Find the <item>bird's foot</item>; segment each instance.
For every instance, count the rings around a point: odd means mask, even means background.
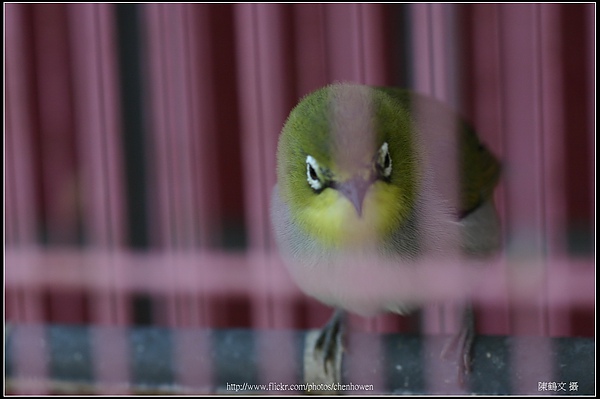
[[[316,340],[314,354],[316,360],[322,364],[324,370],[328,373],[330,369],[335,363],[337,356],[343,352],[343,343],[344,313],[340,310],[336,310],[332,317],[320,332]]]
[[[473,310],[469,307],[465,311],[460,329],[455,335],[451,337],[444,347],[441,353],[441,358],[449,361],[453,354],[458,357],[458,383],[461,388],[466,388],[466,381],[471,371],[472,355],[472,349],[475,337],[474,320]]]
[[[337,309],[333,316],[323,328],[313,335],[307,337],[304,367],[306,383],[321,383],[328,384],[339,383],[341,379],[341,363],[343,348],[344,312]]]

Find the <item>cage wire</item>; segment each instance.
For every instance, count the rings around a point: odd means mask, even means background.
[[[494,198],[501,218],[503,247],[499,255],[484,261],[429,259],[415,268],[389,267],[390,274],[346,273],[336,277],[358,294],[422,299],[429,303],[413,317],[349,315],[339,391],[355,394],[391,393],[594,394],[595,385],[595,4],[5,4],[5,394],[258,393],[298,394],[311,390],[304,379],[305,343],[311,331],[323,327],[333,310],[302,293],[291,279],[277,251],[269,218],[269,204],[275,180],[277,138],[290,110],[305,94],[332,82],[405,87],[440,100],[472,124],[487,147],[503,161],[502,179]],[[477,332],[471,376],[466,385],[457,384],[455,364],[439,359],[445,340],[461,326],[457,305],[468,299],[473,300]]]

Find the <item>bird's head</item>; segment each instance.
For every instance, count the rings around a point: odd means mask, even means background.
[[[407,110],[384,92],[372,87],[349,84],[334,84],[315,91],[304,98],[292,111],[282,130],[278,147],[278,181],[281,198],[289,207],[292,220],[307,234],[325,246],[340,247],[354,246],[373,240],[377,242],[387,237],[404,222],[410,213],[416,197],[418,174],[411,119]]]

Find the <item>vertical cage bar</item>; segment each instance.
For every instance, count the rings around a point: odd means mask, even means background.
[[[589,144],[588,146],[590,153],[589,157],[590,161],[590,170],[596,170],[596,159],[595,155],[596,145],[596,90],[591,88],[596,88],[596,25],[595,21],[596,13],[596,4],[586,4],[585,9],[587,17],[587,29],[586,33],[588,46],[586,54],[587,63],[586,67],[587,73],[588,89],[587,93],[588,123],[588,130]],[[596,177],[595,173],[590,173],[590,187],[594,187],[594,190],[590,190],[591,197],[590,202],[591,207],[589,215],[596,215],[596,195],[595,191],[596,183]],[[595,242],[595,223],[594,230],[591,234]]]
[[[273,294],[276,281],[274,268],[279,267],[270,256],[264,256],[265,251],[274,249],[268,210],[276,174],[276,152],[277,138],[293,102],[294,87],[290,84],[293,71],[291,62],[292,52],[288,45],[291,17],[289,5],[262,4],[236,4],[234,9],[238,62],[238,76],[242,134],[242,150],[246,205],[246,215],[252,273],[261,281],[268,281],[269,292],[252,295],[252,304],[254,328],[270,328],[292,325],[293,317],[289,302],[280,301]],[[262,337],[256,345],[261,360],[259,372],[264,380],[294,382],[294,364],[292,357],[280,357],[280,352]],[[291,353],[293,346],[291,339],[281,343]]]
[[[224,195],[219,187],[225,185],[220,179],[226,179],[222,162],[233,162],[229,159],[221,160],[217,151],[217,136],[221,133],[218,129],[217,116],[218,109],[216,92],[221,86],[217,74],[217,69],[214,59],[217,48],[216,42],[219,38],[214,32],[214,23],[223,23],[213,21],[216,15],[211,5],[187,5],[182,9],[184,30],[183,34],[185,61],[185,78],[189,85],[185,89],[185,95],[190,107],[190,146],[192,150],[191,163],[190,184],[193,189],[193,202],[197,227],[196,247],[200,248],[200,254],[217,246],[217,237],[221,237],[225,228],[218,223],[223,221],[226,214],[222,202]],[[209,296],[205,293],[207,276],[212,273],[218,273],[210,261],[199,260],[193,278],[200,282],[200,292],[188,300],[190,311],[193,315],[191,323],[208,327],[227,319],[227,315],[222,314],[210,305]]]
[[[6,233],[13,234],[7,248],[7,255],[20,247],[33,259],[37,257],[36,240],[36,217],[33,160],[33,116],[30,112],[32,100],[29,96],[32,70],[30,68],[32,61],[27,54],[29,47],[26,34],[27,16],[31,6],[20,4],[7,4],[5,8],[6,82],[6,99],[7,189],[13,189],[7,192],[7,224],[15,226]],[[20,394],[45,394],[48,388],[45,384],[48,374],[46,349],[32,343],[40,342],[44,332],[40,329],[32,329],[32,336],[24,336],[14,337],[15,381],[13,392]],[[17,325],[21,323],[41,323],[43,319],[43,306],[41,293],[38,287],[16,286],[6,297],[9,306],[6,310],[11,322]],[[6,273],[17,272],[27,265],[8,256],[6,260]],[[41,383],[37,386],[29,385],[29,376]]]
[[[82,214],[86,235],[86,243],[89,248],[103,254],[121,250],[125,245],[123,167],[120,140],[121,131],[119,127],[120,107],[117,92],[117,77],[114,41],[114,23],[112,5],[69,5],[69,19],[73,60],[73,76],[76,135],[81,164]],[[122,324],[127,322],[125,298],[116,293],[99,293],[92,302],[94,318],[97,322],[111,324],[115,323]],[[105,268],[115,282],[119,277],[119,273],[109,255],[101,258],[107,263],[99,262],[98,267]]]
[[[37,89],[37,105],[39,112],[39,137],[41,149],[42,183],[46,219],[45,220],[46,239],[49,244],[76,244],[78,240],[78,216],[77,212],[80,181],[76,171],[76,161],[74,147],[73,113],[72,106],[69,57],[68,32],[66,21],[66,4],[34,4],[32,8],[36,61],[35,65]],[[63,305],[71,306],[63,300]]]
[[[383,83],[385,77],[383,71],[385,63],[385,57],[382,51],[382,47],[374,46],[376,40],[381,37],[382,22],[379,18],[378,8],[382,5],[346,4],[324,4],[325,23],[326,57],[329,82],[349,82],[361,84]],[[354,336],[350,336],[348,342],[348,351],[358,358],[369,359],[379,359],[381,354],[380,340],[376,339],[364,342],[354,341]],[[348,314],[347,321],[351,330],[375,331],[385,326],[387,318],[366,318]],[[347,370],[352,381],[364,381],[363,369],[353,368]],[[376,386],[382,386],[381,381],[370,381]],[[377,375],[370,375],[371,380]],[[357,364],[352,362],[349,367]]]
[[[6,200],[7,250],[14,250],[18,248],[35,252],[37,229],[36,217],[37,213],[35,204],[36,198],[33,143],[33,133],[30,91],[31,60],[25,51],[31,47],[27,44],[25,33],[27,5],[9,4],[6,7],[6,137],[6,186]],[[7,302],[11,307],[7,309],[7,315],[13,322],[26,321],[23,309],[32,307],[40,309],[41,305],[34,305],[41,300],[39,293],[25,292],[15,289],[14,294],[7,295]],[[16,268],[19,266],[7,262],[6,268]],[[28,305],[23,302],[34,301]],[[41,321],[39,318],[31,321]]]
[[[507,212],[509,224],[507,228],[507,247],[509,259],[508,272],[512,287],[511,295],[518,295],[519,282],[527,276],[545,276],[546,272],[543,260],[548,246],[543,237],[546,228],[544,216],[545,204],[543,200],[544,186],[543,174],[544,156],[543,149],[542,90],[540,48],[540,5],[506,5],[500,7],[500,38],[502,62],[502,79],[504,89],[502,93],[503,125],[506,129],[506,174]],[[545,305],[545,294],[525,296],[527,301],[514,304],[511,308],[512,333],[544,335],[548,333],[547,309]],[[511,358],[514,371],[513,380],[515,392],[534,392],[538,389],[529,381],[521,380],[515,377],[529,369],[535,369],[552,381],[552,363],[546,358],[550,352],[549,342],[544,341],[538,349],[539,357],[521,356],[526,351],[517,344],[511,348]]]
[[[268,206],[275,182],[275,160],[277,137],[282,126],[293,103],[293,88],[289,85],[291,71],[289,47],[285,46],[285,40],[289,32],[286,25],[289,9],[286,5],[243,5],[235,5],[235,16],[238,62],[238,73],[242,136],[242,150],[245,188],[246,194],[246,211],[250,253],[273,248],[268,210]],[[256,302],[256,327],[273,326],[276,321],[272,299],[264,297]],[[269,281],[272,275],[270,269],[275,266],[258,255],[256,262],[251,262],[256,274]],[[288,317],[281,314],[283,323],[289,323]]]
[[[236,31],[236,52],[238,59],[238,75],[241,136],[241,147],[243,176],[245,197],[246,233],[250,250],[263,249],[267,247],[268,216],[264,204],[269,202],[268,187],[266,180],[264,159],[267,155],[265,147],[260,143],[264,140],[263,101],[261,95],[260,64],[257,9],[259,5],[239,4],[234,7],[234,23]],[[264,297],[253,298],[253,310],[257,309],[258,313],[253,315],[253,321],[254,326],[263,328],[272,326],[273,315],[269,307],[269,299]],[[264,276],[267,272],[264,267],[257,270]]]
[[[565,175],[564,140],[565,129],[563,105],[565,101],[563,97],[563,81],[560,37],[562,33],[561,14],[561,4],[546,4],[539,7],[539,47],[540,82],[541,120],[543,132],[543,152],[544,190],[546,235],[545,240],[547,244],[548,255],[553,257],[565,254],[566,250],[566,243],[564,237],[564,229],[567,224],[565,198],[563,191]]]
[[[170,130],[169,113],[173,99],[168,97],[170,93],[168,87],[170,83],[167,69],[169,44],[167,40],[168,36],[165,25],[164,4],[145,4],[140,9],[143,14],[145,45],[143,56],[147,64],[146,75],[144,85],[148,94],[149,106],[148,122],[151,127],[148,131],[151,141],[148,160],[153,160],[152,165],[148,165],[152,183],[149,184],[149,190],[152,194],[151,216],[151,238],[152,246],[163,249],[172,247],[177,244],[170,238],[176,236],[175,223],[173,213],[176,206],[173,202],[173,172],[169,169],[173,166],[170,161],[171,134],[175,136],[180,132]]]
[[[362,44],[362,52],[361,56],[364,63],[364,79],[363,83],[369,85],[381,86],[390,85],[391,81],[390,70],[390,48],[387,38],[389,33],[387,30],[386,17],[390,10],[388,5],[380,4],[369,4],[359,4],[360,31]]]
[[[6,202],[7,246],[35,246],[37,233],[37,211],[35,205],[36,196],[33,153],[33,132],[31,107],[32,101],[30,97],[31,87],[31,81],[28,77],[31,73],[31,60],[25,52],[31,48],[26,42],[24,31],[26,24],[24,20],[27,5],[7,4],[5,10],[6,80],[6,143],[7,147]]]
[[[123,164],[121,150],[120,108],[117,84],[117,66],[115,42],[114,7],[110,5],[73,4],[68,6],[70,34],[73,58],[73,76],[76,135],[81,166],[83,211],[82,216],[86,234],[85,241],[91,252],[92,266],[102,281],[111,281],[112,290],[100,287],[92,287],[90,304],[92,321],[104,327],[96,329],[91,341],[94,364],[95,380],[102,393],[126,393],[125,387],[129,377],[126,338],[123,329],[118,327],[126,324],[131,318],[128,313],[127,296],[116,287],[123,277],[119,253],[125,246],[126,228],[124,224],[124,211]]]
[[[210,56],[209,42],[212,38],[208,31],[209,10],[207,6],[187,4],[180,9],[183,29],[182,35],[184,56],[182,71],[186,84],[184,90],[185,100],[188,104],[187,124],[190,158],[185,166],[189,171],[188,190],[186,194],[190,202],[189,217],[192,224],[193,238],[189,244],[190,253],[196,253],[195,248],[205,251],[215,242],[212,238],[217,232],[217,216],[220,212],[218,190],[214,189],[218,183],[212,172],[217,164],[214,154],[215,119],[213,105],[213,97],[209,85],[212,75],[212,70],[209,66]],[[188,326],[208,326],[208,304],[206,292],[201,288],[205,285],[200,284],[200,292],[181,298],[187,310],[183,312],[183,322]],[[185,277],[204,282],[204,277],[211,271],[209,262],[197,262],[198,267],[185,269],[190,275]],[[198,384],[202,384],[207,375],[204,371],[198,378],[191,378]],[[187,369],[181,362],[181,378],[188,376]],[[208,343],[204,339],[199,348],[206,351]],[[180,349],[185,353],[185,342],[178,342]],[[202,371],[205,369],[196,367],[193,370]]]
[[[456,7],[448,4],[415,4],[410,7],[413,40],[412,45],[413,51],[413,89],[418,92],[423,93],[438,99],[457,112],[461,109],[459,88],[460,84],[457,80],[460,76],[456,72],[459,54],[456,53],[456,45],[455,19]],[[439,334],[443,332],[456,331],[456,320],[460,320],[452,306],[440,305],[430,305],[423,312],[424,325],[426,332]],[[454,149],[448,149],[454,153],[447,154],[450,181],[458,182],[457,162],[451,162],[458,157]],[[451,202],[457,204],[458,191],[450,187],[446,191],[453,196]],[[449,125],[448,132],[452,134],[456,130]],[[411,111],[418,113],[420,109],[416,108]]]
[[[540,99],[539,30],[538,9],[533,6],[519,5],[503,5],[500,10],[500,31],[502,66],[502,78],[504,89],[502,93],[503,124],[506,130],[505,140],[507,163],[506,167],[507,209],[510,223],[507,227],[508,247],[509,254],[527,259],[535,260],[545,253],[545,245],[543,238],[544,226],[542,194],[543,170],[541,104]],[[543,333],[546,329],[545,309],[539,305],[530,312],[517,317],[518,309],[513,309],[514,332]]]
[[[308,4],[293,4],[293,11],[295,32],[294,43],[296,66],[296,80],[298,95],[299,98],[329,83],[327,76],[327,65],[326,60],[327,54],[325,36],[325,5],[314,3]]]
[[[296,77],[297,91],[296,104],[304,96],[315,90],[332,82],[329,76],[328,59],[328,44],[327,35],[328,29],[326,25],[326,4],[294,4],[293,9],[295,30],[294,42],[296,69]],[[306,328],[321,328],[332,314],[332,309],[302,294],[302,303],[306,317]]]
[[[564,165],[566,161],[564,152],[565,130],[563,106],[565,102],[564,96],[561,45],[560,37],[563,33],[561,21],[561,4],[547,4],[539,6],[540,32],[539,48],[540,82],[541,86],[539,96],[541,102],[542,144],[543,157],[544,188],[543,196],[544,202],[545,240],[547,247],[547,255],[552,259],[556,259],[565,255],[567,251],[565,233],[568,227],[566,198],[563,192],[566,178]],[[561,306],[548,306],[548,323],[547,332],[554,336],[570,336],[570,314],[568,300]],[[552,273],[565,266],[565,262],[551,262],[552,267],[548,268],[548,273]]]
[[[210,30],[210,25],[212,16],[210,7],[206,5],[187,5],[182,9],[184,31],[183,35],[185,60],[184,71],[188,86],[185,93],[189,106],[189,130],[192,153],[189,167],[191,180],[190,187],[195,191],[192,193],[194,201],[192,206],[195,210],[196,235],[195,240],[200,248],[206,249],[215,245],[215,236],[220,236],[220,229],[218,225],[218,219],[222,214],[218,187],[219,183],[216,171],[219,167],[219,160],[216,155],[216,148],[215,137],[218,133],[216,129],[216,113],[214,89],[215,72],[212,62],[213,43],[217,39]]]
[[[457,87],[452,85],[452,81],[450,64],[454,61],[451,57],[457,56],[447,50],[455,36],[452,30],[452,5],[413,4],[410,9],[411,20],[413,59],[412,73],[413,77],[413,89],[418,92],[427,94],[446,103],[455,95]],[[436,334],[447,332],[446,322],[450,320],[451,310],[447,305],[429,305],[423,311],[424,328],[427,333]],[[448,165],[449,168],[455,168],[455,165]],[[457,176],[455,171],[450,175]],[[412,112],[419,112],[417,108]],[[449,160],[454,158],[448,156]]]
[[[431,24],[430,5],[416,5],[411,5],[409,10],[410,20],[410,25],[412,40],[411,44],[412,56],[411,74],[412,82],[412,88],[417,91],[424,93],[435,94],[435,85],[433,68],[432,49]]]
[[[365,61],[363,57],[364,45],[361,35],[363,31],[359,4],[332,4],[325,4],[326,50],[328,73],[328,79],[330,82],[341,81],[347,81],[357,83],[365,83]]]
[[[390,12],[389,5],[379,4],[360,4],[358,7],[358,24],[357,29],[361,43],[359,47],[360,52],[359,56],[364,70],[361,83],[376,86],[386,86],[391,84],[390,67],[391,57],[389,53],[391,49],[387,40],[389,32],[387,31],[386,14]],[[384,314],[376,317],[370,322],[369,328],[376,332],[393,331],[397,330],[399,322],[397,315]]]
[[[73,60],[75,120],[76,134],[81,162],[81,169],[84,212],[83,216],[86,233],[86,244],[98,248],[122,248],[125,243],[125,229],[123,213],[123,164],[120,150],[119,103],[117,92],[116,66],[114,42],[114,23],[112,19],[112,7],[108,5],[71,5],[69,9],[69,22]]]
[[[342,4],[324,4],[323,9],[325,28],[325,50],[328,83],[341,82],[349,82],[363,84],[383,82],[385,58],[381,47],[375,46],[371,47],[374,41],[381,36],[382,21],[378,20],[380,5]],[[375,319],[367,319],[350,315],[347,322],[355,329],[373,331],[377,329],[379,324],[384,323],[385,318]]]
[[[250,249],[267,249],[270,244],[270,227],[267,205],[270,201],[271,190],[275,182],[275,152],[278,133],[290,107],[289,88],[283,81],[285,71],[282,57],[277,57],[284,49],[279,49],[283,26],[278,25],[284,22],[262,19],[270,12],[283,13],[280,5],[236,5],[235,16],[238,62],[238,77],[240,93],[240,107],[243,130],[242,150],[244,161],[244,181],[248,192],[247,203],[247,222]]]
[[[193,132],[191,101],[190,64],[186,20],[187,6],[183,4],[159,4],[147,6],[148,28],[149,85],[152,104],[152,115],[156,116],[151,130],[156,138],[154,149],[162,161],[158,164],[160,180],[158,190],[162,199],[160,209],[163,214],[161,228],[167,229],[160,244],[165,248],[190,249],[197,243],[198,239],[195,223],[197,219],[193,204],[194,180],[194,173],[192,169],[193,143],[192,136],[204,132]]]
[[[362,32],[361,36],[363,41],[362,50],[362,56],[365,64],[364,83],[368,85],[379,86],[388,86],[392,84],[393,80],[390,72],[392,56],[390,55],[391,47],[388,41],[389,31],[387,24],[387,13],[391,12],[390,5],[374,4],[361,4],[360,13]],[[407,325],[411,322],[400,321],[397,315],[387,314],[376,316],[373,325],[374,331],[381,333],[389,331],[397,331],[400,325]],[[377,381],[377,383],[383,384],[383,381]]]
[[[151,113],[153,119],[149,124],[151,133],[154,138],[152,150],[158,160],[156,167],[158,178],[154,188],[158,199],[156,212],[160,215],[159,238],[160,246],[168,254],[165,266],[165,278],[171,289],[164,299],[166,308],[158,307],[158,318],[173,326],[181,326],[188,323],[194,315],[184,311],[186,307],[182,302],[186,300],[176,289],[176,274],[181,273],[180,266],[174,254],[178,251],[192,249],[197,239],[195,228],[196,216],[193,205],[193,195],[194,191],[191,164],[192,139],[189,95],[187,91],[190,87],[188,77],[187,68],[184,15],[184,4],[149,4],[144,7],[148,42],[148,84],[151,103]]]
[[[413,90],[423,93],[439,100],[456,113],[463,114],[463,94],[460,90],[463,86],[460,80],[462,75],[458,69],[461,64],[461,45],[458,41],[460,37],[457,30],[458,6],[449,4],[415,4],[410,6],[413,58],[412,68]],[[458,302],[439,304],[429,304],[422,311],[423,330],[427,334],[446,334],[450,340],[458,335],[464,326],[465,305]],[[457,393],[464,392],[465,388],[460,382],[460,377],[457,364],[433,357],[425,360],[426,378],[428,389],[433,392],[444,392]],[[443,151],[445,180],[439,182],[448,185],[438,187],[448,196],[447,201],[457,207],[460,197],[458,189],[460,180],[458,165],[457,126],[449,121],[444,134],[453,135],[449,147]],[[425,339],[426,350],[435,353],[440,353],[447,348],[439,345],[442,341],[434,337]],[[458,346],[453,355],[461,362],[462,347]],[[417,115],[422,111],[418,104],[411,111]],[[459,238],[458,226],[450,234]]]
[[[82,234],[80,223],[81,187],[81,178],[79,174],[75,138],[70,57],[69,34],[67,19],[67,4],[36,4],[32,6],[35,59],[35,77],[37,93],[38,125],[37,139],[40,146],[40,156],[42,192],[44,207],[44,242],[49,245],[76,245],[81,242]],[[49,319],[55,322],[81,322],[85,317],[85,309],[80,291],[59,291],[50,286],[47,291]]]
[[[472,49],[473,75],[471,83],[473,90],[473,122],[474,126],[489,147],[499,158],[503,166],[500,186],[496,189],[494,200],[499,213],[501,228],[505,229],[506,221],[504,183],[506,176],[504,166],[506,162],[503,145],[505,130],[502,119],[502,105],[501,92],[502,88],[501,71],[501,63],[499,31],[499,4],[478,4],[468,6],[471,12],[468,17],[472,25],[472,30],[470,34]],[[508,296],[503,300],[491,305],[479,305],[476,312],[477,330],[482,334],[510,334],[510,314]],[[493,267],[500,267],[505,263],[495,262]]]

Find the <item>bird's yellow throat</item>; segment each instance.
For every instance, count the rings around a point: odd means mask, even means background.
[[[308,234],[314,238],[323,246],[341,248],[358,248],[367,246],[376,245],[398,228],[402,221],[409,212],[408,208],[401,205],[406,202],[401,200],[403,194],[400,188],[382,181],[376,181],[369,188],[364,198],[362,212],[360,216],[348,198],[335,189],[328,188],[317,194],[295,215],[297,223]]]

